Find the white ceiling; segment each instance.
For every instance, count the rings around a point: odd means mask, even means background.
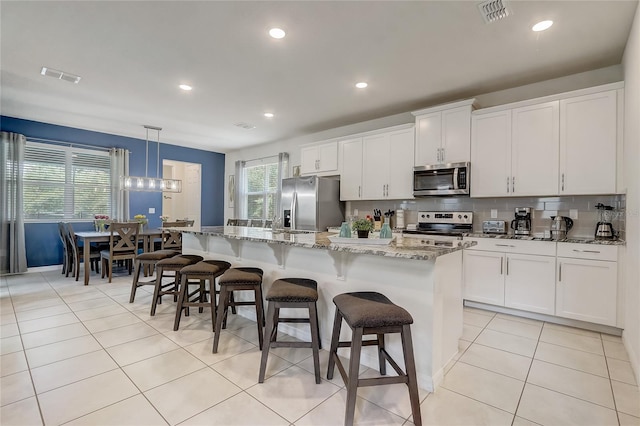
[[[165,1],[117,2],[1,1],[1,114],[145,139],[144,124],[162,127],[161,142],[225,152],[252,145],[276,141],[450,101],[620,63],[638,1],[604,1],[512,1],[507,3],[514,14],[505,20],[485,25],[474,1],[366,1],[216,2]],[[42,65],[82,76],[78,85],[39,75]],[[534,33],[529,28],[542,19],[552,19],[556,24],[546,32]],[[288,35],[279,41],[266,35],[271,27],[282,27]],[[233,125],[242,121],[257,126],[249,131]],[[176,87],[181,83],[192,84],[193,92],[183,92]],[[369,87],[361,91],[353,86],[357,81],[368,81]],[[263,118],[264,111],[276,113],[273,119]]]

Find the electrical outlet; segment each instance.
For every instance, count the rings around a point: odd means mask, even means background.
[[[155,208],[152,207],[148,209],[148,213],[151,214],[155,214]]]
[[[491,209],[491,218],[494,219],[498,218],[498,216],[497,209]]]
[[[577,220],[578,218],[578,210],[576,209],[570,209],[569,212],[569,217],[574,220]]]

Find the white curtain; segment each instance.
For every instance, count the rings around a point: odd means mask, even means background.
[[[20,134],[5,132],[1,132],[0,167],[0,209],[2,221],[0,229],[0,275],[23,273],[27,271],[23,206],[23,178],[22,173],[24,165],[24,155],[26,143],[26,137]]]
[[[130,217],[129,212],[129,192],[122,189],[120,183],[120,176],[129,176],[129,151],[121,148],[110,148],[111,166],[111,218],[119,220],[126,220]]]
[[[245,211],[245,200],[243,192],[244,184],[244,169],[246,162],[241,160],[235,161],[235,184],[234,207],[234,212],[233,214],[235,218],[241,218]]]

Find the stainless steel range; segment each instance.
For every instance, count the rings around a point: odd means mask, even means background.
[[[415,239],[417,245],[436,246],[453,247],[461,244],[463,234],[472,232],[473,226],[473,212],[446,212],[418,211],[418,223],[415,231],[411,230],[407,230],[403,231],[403,238],[411,239]]]

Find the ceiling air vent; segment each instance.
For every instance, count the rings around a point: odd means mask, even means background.
[[[238,122],[233,124],[236,126],[247,130],[254,129],[256,126],[249,124],[245,122]]]
[[[478,4],[478,8],[486,24],[497,21],[506,18],[512,14],[511,10],[507,6],[505,0],[489,0]]]
[[[81,77],[73,74],[45,67],[42,67],[41,71],[41,75],[46,76],[52,77],[57,79],[62,80],[76,84],[81,80]]]

